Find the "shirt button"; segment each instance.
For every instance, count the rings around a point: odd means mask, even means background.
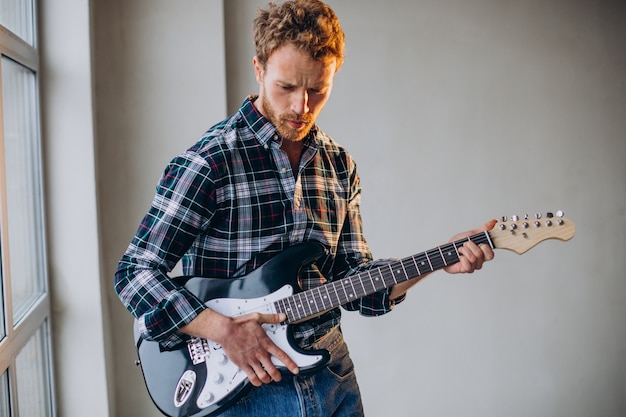
[[[287,169],[285,168],[283,168],[279,171],[283,174],[285,174],[287,171]]]

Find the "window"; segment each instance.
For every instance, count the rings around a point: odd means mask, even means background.
[[[39,129],[38,69],[39,65],[36,41],[36,21],[34,0],[0,0],[0,247],[0,415],[11,417],[54,417],[49,326],[50,308],[47,278],[41,152]]]

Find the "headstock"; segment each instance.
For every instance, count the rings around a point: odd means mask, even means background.
[[[491,239],[495,247],[501,249],[507,249],[522,254],[541,242],[548,239],[558,239],[564,241],[571,239],[575,233],[575,226],[574,222],[566,218],[561,210],[554,213],[549,212],[544,215],[538,213],[532,218],[528,214],[520,218],[519,216],[503,217],[489,233]]]

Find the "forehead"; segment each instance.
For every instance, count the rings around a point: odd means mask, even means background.
[[[306,80],[310,82],[323,83],[330,83],[336,72],[336,59],[315,60],[309,54],[302,50],[291,44],[286,44],[273,52],[268,59],[265,68],[266,76],[281,78],[286,78],[291,81]]]

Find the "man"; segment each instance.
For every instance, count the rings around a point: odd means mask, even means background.
[[[360,416],[364,414],[353,369],[340,329],[340,310],[336,308],[292,326],[295,341],[303,348],[328,349],[332,355],[329,364],[320,370],[300,374],[297,363],[268,337],[261,325],[282,323],[286,315],[251,313],[233,317],[217,313],[167,275],[182,257],[185,275],[218,278],[242,277],[299,242],[314,241],[322,243],[327,251],[312,266],[305,266],[300,277],[302,289],[310,289],[377,265],[363,236],[359,208],[361,191],[356,166],[350,155],[314,124],[331,93],[334,78],[343,63],[344,35],[336,15],[326,4],[316,0],[294,0],[259,11],[253,25],[256,54],[252,62],[259,86],[259,95],[246,98],[238,112],[210,129],[194,146],[171,161],[163,175],[152,204],[118,266],[114,286],[124,304],[136,318],[142,337],[170,349],[194,335],[220,344],[228,358],[244,372],[255,389],[224,412],[223,416]],[[346,304],[342,307],[371,317],[389,312],[419,279],[412,279]],[[460,262],[445,268],[449,273],[472,272],[494,257],[490,247],[469,242],[459,249]],[[286,378],[271,359],[276,358],[292,373]],[[483,228],[493,228],[492,221]],[[454,237],[467,236],[477,230]]]

